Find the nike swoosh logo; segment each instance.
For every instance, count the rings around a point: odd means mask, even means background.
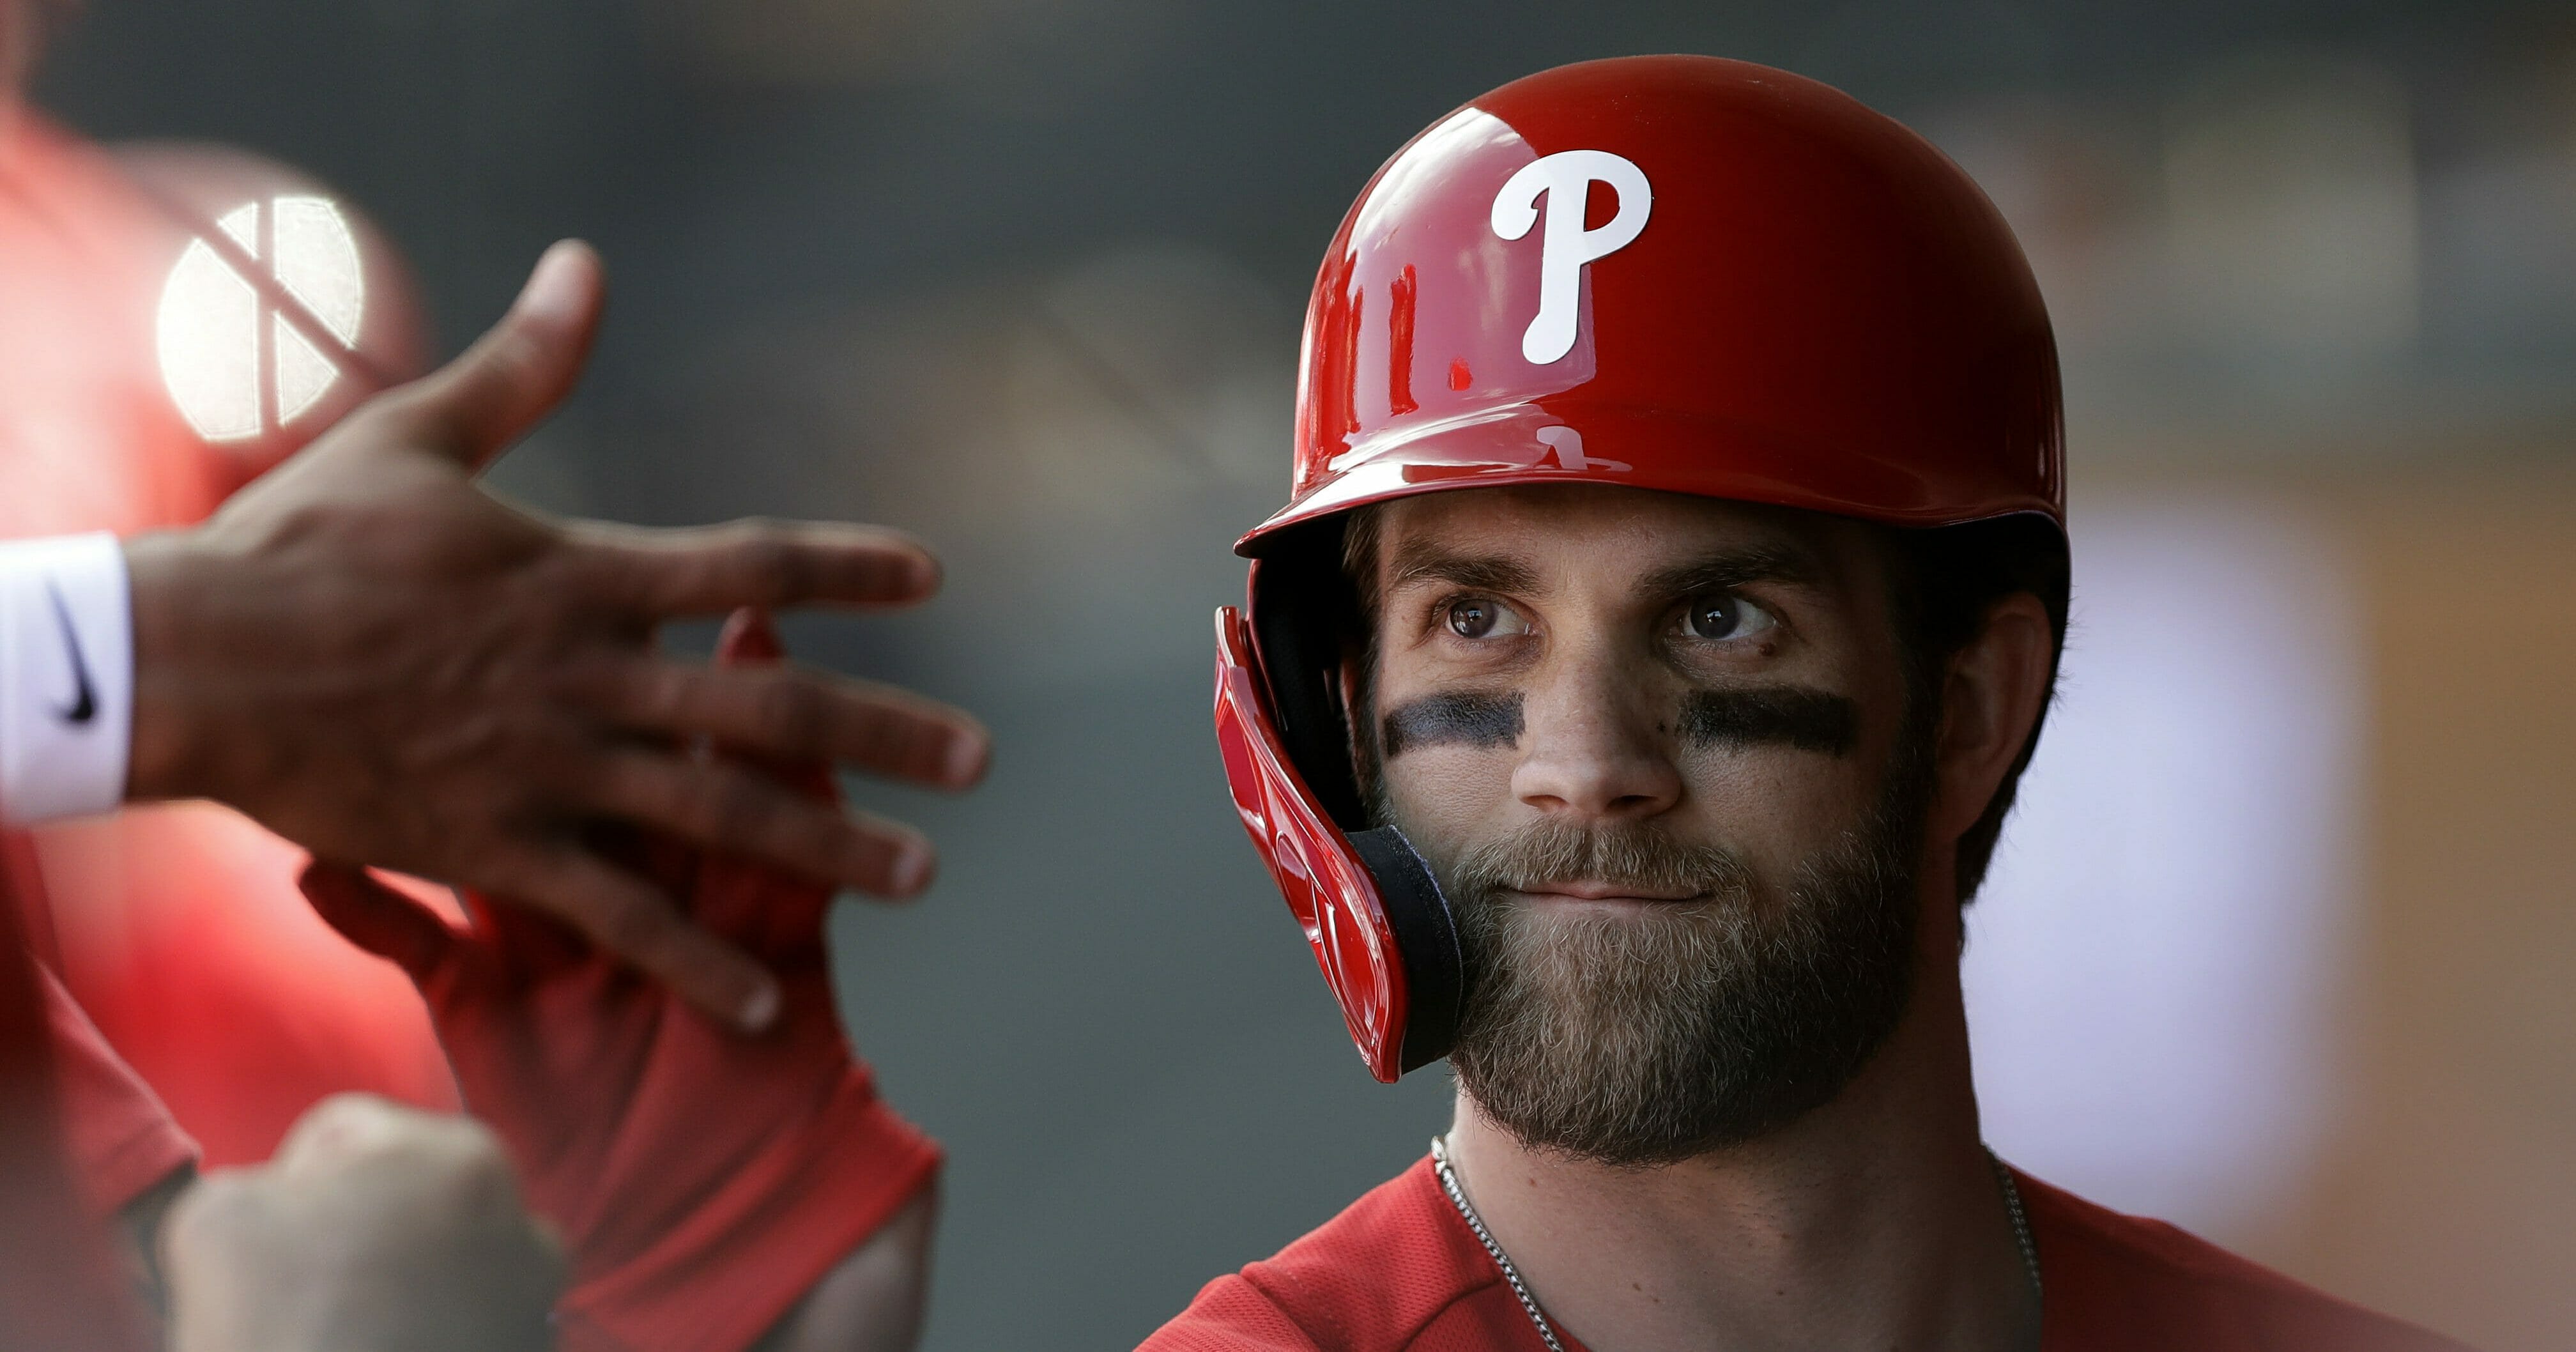
[[[56,712],[64,722],[74,725],[88,724],[96,714],[96,700],[91,676],[66,604],[56,584],[49,578],[47,582],[48,595],[60,627],[72,670],[75,686],[74,698],[68,706],[57,706]]]

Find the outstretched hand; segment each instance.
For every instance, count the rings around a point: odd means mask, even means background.
[[[468,893],[473,925],[464,930],[355,867],[315,862],[300,881],[319,914],[355,944],[399,964],[420,988],[469,1110],[497,1130],[521,1168],[533,1209],[559,1227],[572,1257],[572,1283],[559,1316],[566,1348],[747,1345],[920,1191],[939,1161],[937,1149],[877,1100],[870,1071],[851,1054],[834,1008],[823,925],[831,890],[732,855],[649,834],[599,844],[685,901],[691,918],[767,963],[783,981],[782,1015],[764,1035],[743,1038],[678,1006],[666,989],[636,976],[551,920]],[[800,798],[827,804],[837,796],[826,766],[812,759],[755,763],[701,746],[697,758],[727,762]],[[780,651],[765,618],[740,614],[718,644],[719,670],[773,669]]]
[[[934,852],[916,831],[799,794],[733,761],[684,755],[689,740],[708,737],[759,756],[837,764],[916,784],[960,790],[981,778],[989,739],[970,715],[898,690],[789,666],[718,668],[663,658],[654,645],[662,621],[755,608],[911,606],[935,592],[940,568],[924,546],[896,532],[857,525],[752,521],[663,531],[544,518],[499,502],[472,476],[548,413],[575,384],[597,325],[603,285],[596,255],[570,241],[547,252],[507,317],[445,369],[375,399],[196,528],[131,541],[137,689],[128,798],[216,798],[322,857],[397,869],[492,895],[557,919],[727,1023],[756,1029],[775,1019],[782,994],[772,973],[684,916],[665,891],[598,847],[602,824],[657,830],[832,884],[897,898],[927,886]]]

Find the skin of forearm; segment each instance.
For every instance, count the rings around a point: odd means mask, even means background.
[[[797,1307],[755,1345],[753,1352],[909,1352],[918,1345],[926,1317],[932,1241],[937,1223],[935,1184],[928,1186],[873,1235],[824,1276]]]

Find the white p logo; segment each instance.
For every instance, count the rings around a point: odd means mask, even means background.
[[[1576,340],[1581,267],[1632,242],[1645,226],[1651,206],[1651,191],[1645,175],[1631,160],[1607,151],[1583,149],[1546,155],[1516,172],[1500,190],[1491,208],[1491,228],[1504,240],[1522,239],[1539,219],[1535,200],[1543,193],[1547,196],[1546,224],[1542,233],[1540,309],[1524,334],[1522,350],[1529,363],[1550,365],[1570,352]],[[1598,180],[1612,186],[1619,204],[1612,220],[1596,231],[1583,226],[1590,185]]]

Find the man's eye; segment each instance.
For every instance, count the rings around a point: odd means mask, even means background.
[[[1480,639],[1492,636],[1525,634],[1530,631],[1527,623],[1507,605],[1491,599],[1476,598],[1453,601],[1447,606],[1446,621],[1452,631],[1465,638]]]
[[[1741,639],[1773,628],[1777,620],[1760,606],[1729,593],[1710,593],[1693,599],[1685,609],[1683,625],[1691,637],[1712,641]]]

